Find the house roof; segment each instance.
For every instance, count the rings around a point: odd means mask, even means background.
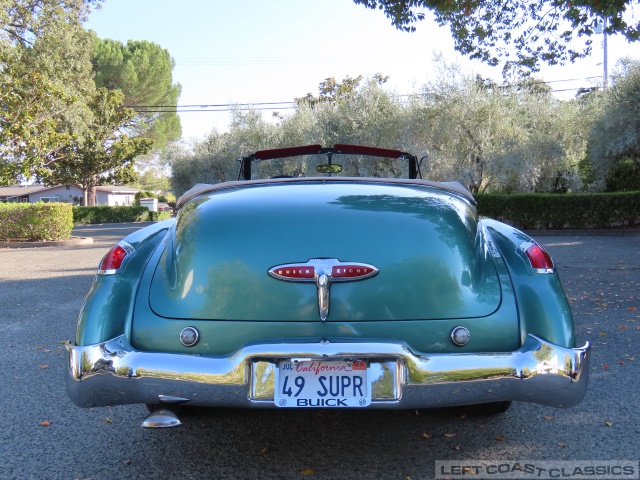
[[[135,188],[119,186],[97,186],[95,190],[116,194],[114,193],[127,194],[134,194],[140,191],[139,189]]]
[[[46,190],[50,188],[40,184],[38,185],[27,185],[25,186],[17,185],[2,187],[0,187],[0,197],[16,197],[28,195],[39,191]]]
[[[7,198],[24,196],[39,192],[42,192],[53,189],[58,188],[63,185],[49,186],[45,186],[41,184],[29,185],[24,186],[18,185],[0,187],[0,198]],[[140,189],[118,186],[97,186],[96,190],[112,194],[136,194]]]

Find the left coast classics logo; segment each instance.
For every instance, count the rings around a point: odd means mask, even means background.
[[[323,323],[329,315],[329,297],[331,284],[335,282],[341,282],[363,280],[377,275],[379,271],[374,265],[352,262],[342,262],[336,259],[312,259],[304,263],[294,263],[279,265],[271,268],[268,272],[270,276],[279,280],[294,282],[315,282],[317,290],[319,313]]]

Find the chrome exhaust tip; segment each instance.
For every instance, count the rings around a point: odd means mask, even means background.
[[[164,409],[159,409],[149,414],[143,422],[141,426],[144,428],[167,428],[179,426],[183,423],[179,419],[175,413],[170,410]]]

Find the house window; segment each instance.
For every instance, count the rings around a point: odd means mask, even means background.
[[[40,197],[40,201],[44,203],[55,203],[60,202],[60,201],[59,197]]]

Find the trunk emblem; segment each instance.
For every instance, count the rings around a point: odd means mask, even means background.
[[[305,263],[294,263],[275,266],[268,270],[268,274],[276,279],[285,281],[315,283],[317,290],[319,312],[322,322],[326,321],[329,314],[329,297],[331,284],[335,282],[357,281],[373,277],[380,271],[372,265],[353,262],[342,262],[336,259],[319,258],[321,259],[311,259]]]

